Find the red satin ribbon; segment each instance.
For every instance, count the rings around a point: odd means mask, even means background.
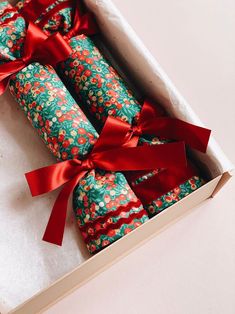
[[[74,7],[74,12],[73,23],[72,27],[65,37],[69,39],[80,34],[84,34],[88,36],[96,34],[98,30],[98,27],[95,21],[95,18],[93,14],[89,12],[85,14],[81,14],[79,7],[79,2],[72,0],[65,1],[58,4],[48,12],[45,13],[45,10],[51,6],[55,2],[52,0],[32,0],[21,9],[21,13],[27,21],[31,21],[35,22],[41,15],[43,15],[38,25],[42,29],[48,21],[57,13],[63,9],[75,6]]]
[[[52,210],[50,218],[44,235],[43,240],[59,245],[61,245],[64,231],[68,201],[70,194],[82,178],[92,169],[102,169],[108,171],[123,171],[146,170],[151,170],[157,168],[166,168],[171,167],[174,163],[178,164],[182,169],[186,164],[184,146],[183,142],[173,143],[162,145],[135,147],[119,147],[124,141],[125,134],[113,131],[115,130],[116,119],[109,117],[103,130],[91,153],[89,155],[87,159],[82,161],[75,159],[65,161],[27,173],[26,178],[33,196],[40,195],[54,190],[63,185],[63,187],[57,198]]]
[[[24,5],[20,10],[20,12],[28,22],[29,21],[35,22],[45,11],[45,10],[55,2],[55,0],[33,0],[25,4]]]
[[[31,22],[29,22],[25,39],[22,56],[21,58],[0,65],[0,95],[3,94],[7,87],[11,76],[24,68],[29,64],[33,62],[37,61],[44,64],[49,64],[55,66],[58,62],[62,61],[67,58],[72,52],[71,48],[65,41],[61,35],[57,33],[49,37],[43,33],[40,29]]]
[[[133,176],[126,176],[134,192],[138,198],[140,198],[143,205],[147,205],[154,200],[156,200],[163,195],[169,192],[175,188],[182,184],[194,176],[198,175],[198,171],[193,165],[193,164],[188,162],[186,169],[181,167],[175,163],[175,165],[164,169],[160,169],[158,173],[151,177],[137,184],[132,184]],[[135,180],[137,176],[135,173]],[[141,173],[140,172],[138,178],[139,178]],[[132,180],[129,179],[132,178]]]
[[[129,137],[132,141],[134,136],[136,142],[141,135],[154,135],[163,139],[168,139],[173,140],[184,141],[186,145],[201,152],[205,153],[207,149],[208,144],[211,132],[209,129],[202,127],[197,126],[179,119],[169,117],[159,116],[160,112],[156,105],[150,101],[146,100],[143,105],[137,125],[129,127]],[[126,122],[123,122],[123,128]]]
[[[127,131],[126,141],[127,145],[137,145],[140,135],[154,135],[161,138],[180,141],[184,141],[189,147],[193,148],[205,153],[207,148],[211,130],[185,122],[179,119],[162,116],[163,114],[156,105],[147,100],[146,100],[143,105],[139,120],[137,126],[131,126],[124,122],[117,122],[123,126],[123,131]],[[144,205],[148,204],[152,201],[165,194],[197,174],[196,168],[189,162],[187,168],[182,168],[176,162],[169,167],[164,169],[158,169],[157,173],[151,177],[135,185],[132,183],[148,173],[141,171],[129,172],[126,176],[135,193],[141,200]]]

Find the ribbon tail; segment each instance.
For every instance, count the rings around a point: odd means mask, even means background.
[[[160,137],[179,141],[183,141],[192,148],[205,153],[207,149],[208,144],[211,132],[211,130],[203,127],[197,126],[192,124],[176,118],[166,117],[160,117],[155,119],[151,119],[143,123],[142,129],[145,134],[154,134]]]
[[[129,171],[146,170],[150,170],[160,168],[166,168],[174,166],[181,167],[186,167],[187,163],[185,151],[185,146],[183,142],[176,142],[172,143],[166,144],[147,146],[129,147],[123,147],[93,154],[93,161],[97,167],[104,170],[115,171]]]
[[[1,64],[0,67],[0,95],[2,95],[6,89],[8,85],[10,78],[11,75],[18,72],[19,71],[25,66],[24,62],[21,60],[14,60],[9,62]]]
[[[32,196],[37,196],[54,190],[58,188],[67,182],[71,180],[74,176],[74,166],[75,160],[67,160],[62,162],[51,165],[34,170],[25,174],[26,179],[30,189]]]
[[[199,173],[193,165],[193,164],[189,163],[186,168],[177,167],[166,169],[160,169],[160,171],[153,176],[137,184],[135,184],[129,176],[127,181],[129,181],[133,191],[143,204],[143,205],[147,205],[151,202],[158,199],[158,198],[174,189],[188,180]]]
[[[9,78],[7,78],[1,81],[0,82],[0,96],[3,95],[8,86],[9,82]]]
[[[55,244],[61,246],[62,244],[65,226],[66,220],[67,210],[69,197],[81,178],[88,172],[86,171],[82,171],[79,175],[72,179],[71,181],[67,182],[60,192],[55,202],[48,222],[43,238],[44,241]]]

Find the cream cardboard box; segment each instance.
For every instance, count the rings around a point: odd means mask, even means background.
[[[72,217],[72,210],[66,225],[64,244],[62,248],[45,243],[40,238],[46,225],[56,193],[32,199],[29,193],[23,174],[28,171],[53,162],[52,158],[11,97],[7,94],[0,98],[0,177],[0,297],[0,313],[34,314],[39,312],[104,270],[110,265],[146,241],[199,203],[215,194],[226,182],[231,176],[232,165],[212,138],[206,155],[198,153],[195,156],[200,163],[206,167],[210,175],[210,181],[205,185],[178,203],[172,206],[139,228],[91,258],[88,254]],[[159,65],[142,43],[128,24],[109,0],[85,0],[86,4],[96,16],[101,29],[111,48],[118,56],[124,65],[124,70],[131,74],[147,93],[146,94],[162,103],[171,115],[196,124],[201,125],[200,120],[178,92]]]

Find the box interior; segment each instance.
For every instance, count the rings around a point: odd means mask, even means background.
[[[72,208],[68,209],[69,215],[67,221],[63,246],[59,247],[40,241],[49,216],[52,206],[58,191],[33,199],[30,195],[24,176],[25,172],[54,162],[53,158],[49,153],[9,93],[0,98],[1,103],[0,110],[0,176],[5,179],[0,181],[0,205],[1,209],[0,230],[0,308],[13,309],[43,289],[47,288],[57,280],[80,265],[86,265],[82,263],[90,258],[73,218]],[[203,125],[199,119],[176,89],[158,64],[114,6],[109,0],[85,0],[86,5],[96,16],[102,33],[109,45],[110,51],[115,51],[115,54],[124,66],[121,71],[131,74],[132,81],[142,86],[144,94],[160,102],[171,115],[196,124]],[[212,138],[206,155],[194,152],[195,157],[208,169],[212,182],[210,195],[216,187],[223,173],[227,173],[228,178],[233,166],[223,153],[217,143]],[[114,252],[120,248],[124,253],[125,245],[129,240],[130,246],[126,244],[126,248],[130,248],[132,238],[141,240],[141,234],[149,234],[140,230],[127,237],[126,241],[122,239],[109,248],[110,252]],[[193,197],[190,196],[168,210],[172,214],[173,208],[184,208],[191,201],[193,206]],[[158,216],[148,223],[149,229],[156,227],[156,222],[164,224],[164,215]],[[201,192],[202,196],[209,197],[208,189],[206,193]],[[99,260],[98,254],[91,260]]]

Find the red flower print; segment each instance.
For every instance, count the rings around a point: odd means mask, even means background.
[[[88,132],[87,135],[90,139],[93,139],[94,137],[94,135]]]
[[[62,115],[62,111],[60,110],[56,110],[56,115],[57,117],[61,117]]]
[[[78,143],[81,144],[85,144],[86,143],[86,139],[83,137],[82,137],[78,139]]]
[[[87,77],[91,76],[92,72],[90,70],[86,70],[84,73],[85,76]]]
[[[87,231],[89,235],[94,235],[94,229],[92,228],[88,228],[88,230]]]
[[[82,53],[84,56],[88,56],[90,54],[89,50],[83,50]]]
[[[126,228],[124,232],[125,235],[131,232],[133,230],[129,228]]]
[[[117,109],[120,109],[118,110],[122,109],[122,104],[118,103],[116,105]]]
[[[51,140],[52,143],[55,144],[57,143],[57,138],[56,137],[52,137]]]
[[[120,200],[125,200],[126,198],[127,197],[123,194],[122,193],[119,197]]]
[[[83,128],[78,128],[78,133],[81,134],[85,134],[86,132],[87,131]]]
[[[87,58],[86,61],[88,64],[93,64],[94,63],[93,59]]]
[[[58,142],[63,142],[65,136],[62,134],[61,133],[58,137]]]
[[[114,201],[110,201],[109,203],[111,208],[115,206],[115,202]]]
[[[102,243],[103,248],[104,247],[110,244],[110,241],[108,240],[103,240]]]
[[[166,196],[165,199],[167,202],[171,202],[172,200],[173,199],[169,196]]]
[[[180,187],[176,187],[174,190],[174,193],[179,194],[181,191]]]
[[[111,102],[105,102],[105,106],[108,107],[110,107],[112,105]]]
[[[155,212],[154,206],[149,206],[148,209],[148,211],[152,214],[156,213]]]
[[[73,155],[77,155],[79,152],[79,148],[75,146],[71,149],[71,154]]]
[[[161,200],[157,200],[155,203],[157,207],[161,207],[163,203],[162,202]]]
[[[89,245],[89,250],[92,252],[96,251],[96,246],[92,244],[93,245]]]
[[[66,148],[70,146],[70,144],[69,140],[65,140],[62,144],[63,147]]]
[[[114,230],[109,230],[107,234],[109,237],[114,237],[116,235],[116,231]]]

